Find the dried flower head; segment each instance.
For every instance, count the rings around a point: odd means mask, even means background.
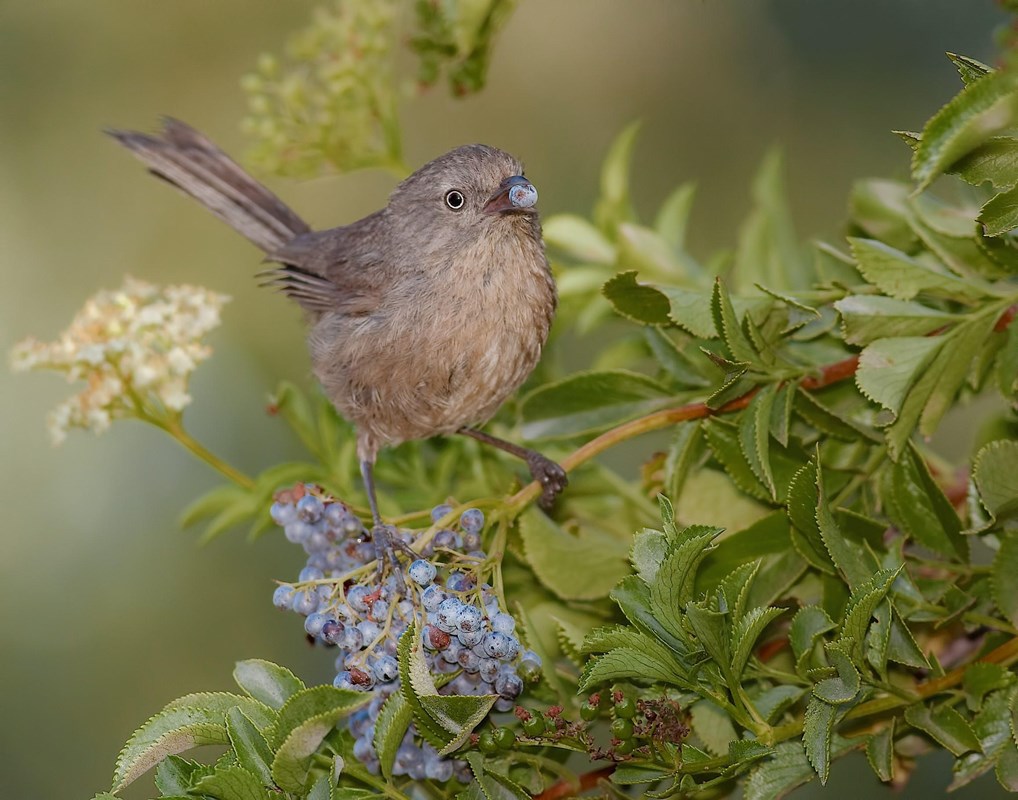
[[[47,343],[30,338],[18,343],[10,353],[12,370],[18,371],[49,369],[64,373],[69,381],[85,381],[83,390],[57,406],[49,416],[49,428],[55,444],[62,442],[71,427],[103,432],[115,418],[137,417],[155,420],[175,415],[192,400],[187,391],[188,378],[197,365],[211,355],[211,348],[201,342],[202,337],[219,324],[221,306],[230,298],[200,287],[184,286],[159,287],[128,277],[118,291],[101,291],[89,299],[59,340]]]

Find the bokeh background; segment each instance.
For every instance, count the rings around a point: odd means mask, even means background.
[[[486,92],[463,102],[438,91],[406,103],[403,113],[407,162],[415,165],[459,143],[483,140],[522,155],[541,192],[543,212],[588,212],[595,198],[600,160],[611,139],[633,118],[644,122],[635,157],[636,206],[648,216],[674,184],[692,178],[700,185],[691,248],[702,254],[733,243],[754,168],[771,144],[786,151],[791,202],[802,235],[837,236],[849,185],[858,176],[906,176],[908,152],[889,130],[917,127],[957,90],[957,76],[944,50],[993,60],[993,30],[1004,19],[991,0],[712,0],[524,0],[497,43]],[[246,147],[238,125],[245,109],[238,81],[263,51],[279,51],[286,33],[304,24],[312,5],[306,0],[176,0],[172,3],[56,0],[0,0],[0,351],[27,334],[54,338],[93,290],[119,285],[124,272],[155,282],[197,282],[234,296],[214,337],[215,355],[196,375],[187,424],[211,448],[250,473],[298,453],[282,424],[264,415],[265,398],[280,379],[309,380],[299,313],[281,299],[254,286],[259,253],[224,226],[154,180],[98,131],[105,126],[151,127],[166,112],[193,123],[234,153]],[[158,431],[123,422],[100,438],[77,432],[58,450],[49,446],[44,413],[70,390],[52,375],[13,376],[0,371],[0,797],[70,800],[107,788],[117,750],[139,723],[175,696],[199,689],[229,689],[233,661],[255,655],[285,663],[310,682],[329,678],[329,659],[306,649],[296,621],[270,607],[271,580],[294,575],[303,557],[277,535],[249,544],[237,533],[202,549],[174,524],[181,507],[219,479]],[[309,221],[322,227],[352,220],[381,205],[393,183],[387,174],[367,173],[305,182],[268,181]],[[826,796],[866,795],[878,786],[861,760],[836,763]],[[926,759],[908,795],[939,795],[950,779],[948,759]],[[985,798],[999,791],[989,775],[956,796]],[[144,779],[125,798],[150,797]]]

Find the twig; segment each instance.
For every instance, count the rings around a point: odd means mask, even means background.
[[[599,781],[610,776],[615,771],[615,765],[609,765],[579,776],[577,781],[562,779],[553,784],[547,789],[534,797],[534,800],[560,800],[578,795],[595,787]]]

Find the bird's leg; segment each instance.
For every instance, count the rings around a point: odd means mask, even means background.
[[[539,452],[496,437],[474,428],[464,427],[459,429],[458,433],[471,437],[479,441],[493,446],[524,460],[527,464],[533,479],[539,482],[542,487],[542,494],[539,505],[546,510],[550,508],[558,495],[568,484],[567,474],[563,468]]]
[[[378,577],[380,581],[387,560],[392,564],[399,590],[404,594],[406,588],[401,569],[396,553],[397,549],[413,559],[418,558],[415,552],[402,541],[394,536],[391,528],[383,523],[378,509],[373,474],[373,461],[365,459],[360,462],[361,472],[367,494],[373,521],[371,534],[376,557]]]

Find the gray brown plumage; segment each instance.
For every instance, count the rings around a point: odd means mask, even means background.
[[[354,424],[375,520],[378,524],[370,470],[380,447],[409,440],[462,431],[488,442],[494,438],[469,429],[488,420],[529,375],[540,357],[557,303],[535,208],[536,190],[522,177],[523,165],[504,151],[478,144],[460,147],[426,164],[399,185],[384,208],[352,224],[316,232],[205,137],[177,120],[166,120],[161,136],[110,131],[154,173],[180,188],[263,250],[278,266],[263,273],[267,283],[280,289],[304,308],[309,324],[308,341],[313,371],[339,412]],[[550,500],[566,483],[562,470],[535,452],[495,439],[495,444],[526,459]]]

